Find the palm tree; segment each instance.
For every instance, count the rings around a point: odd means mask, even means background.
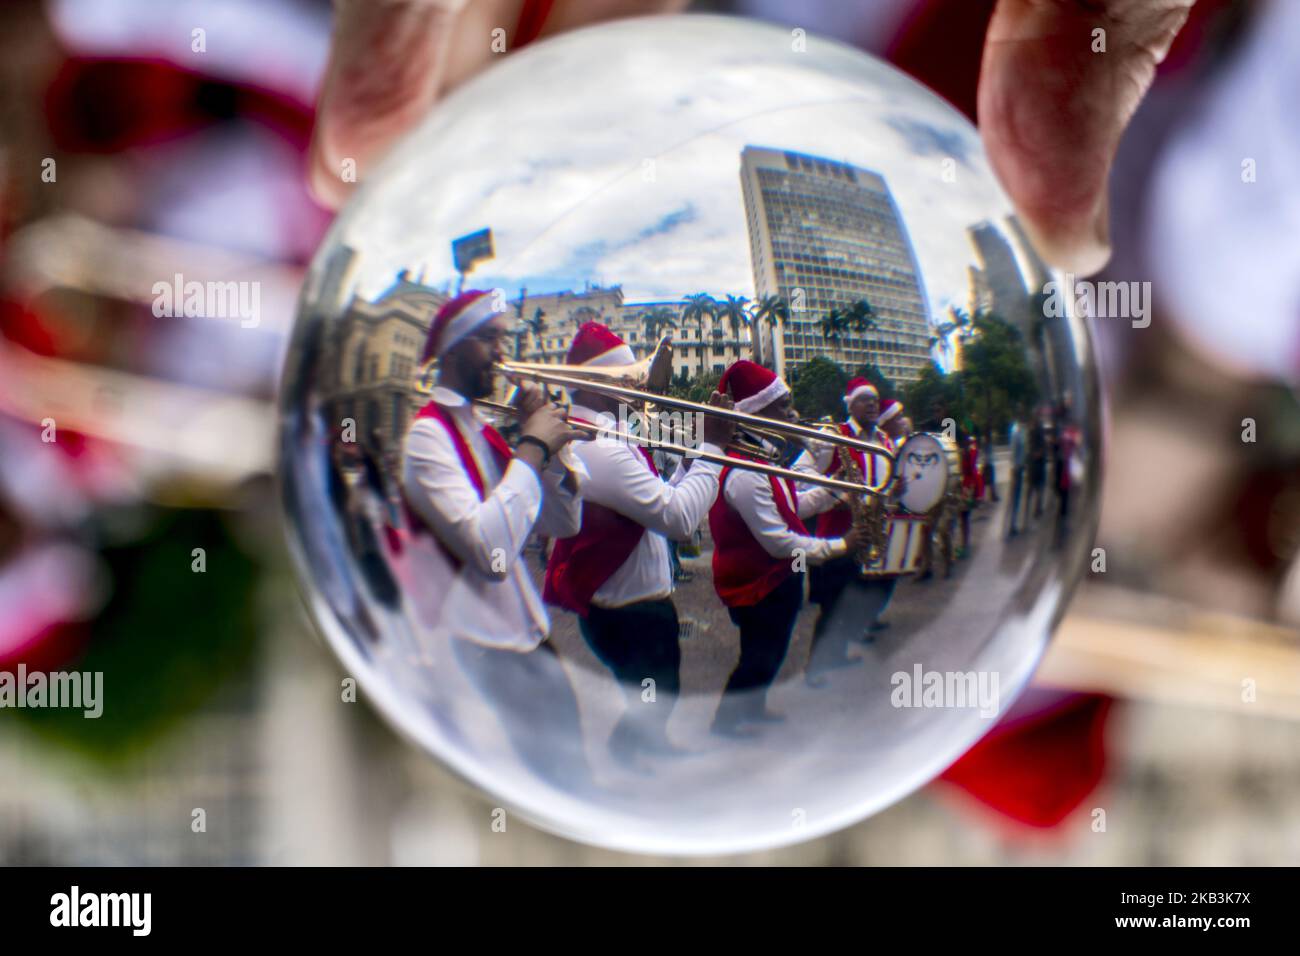
[[[846,313],[849,329],[860,334],[878,328],[877,321],[878,316],[874,308],[867,299],[859,299],[846,308]]]
[[[714,319],[717,315],[718,303],[709,293],[698,293],[686,297],[681,313],[682,324],[693,324],[698,328],[702,327],[703,320],[706,315]]]
[[[677,328],[677,322],[671,309],[662,306],[658,306],[639,314],[643,324],[647,343],[657,343],[664,327]]]
[[[955,332],[960,340],[968,338],[973,328],[971,318],[967,312],[957,307],[949,307],[950,319],[934,327],[929,343],[932,351],[937,345],[942,353],[947,353],[951,350],[950,339]]]
[[[832,354],[836,355],[844,332],[849,328],[850,322],[849,313],[844,307],[834,306],[819,319],[819,325],[822,336],[831,346]]]
[[[790,309],[787,300],[782,296],[773,294],[765,296],[755,303],[752,310],[753,322],[756,326],[765,321],[769,322],[773,325],[772,340],[774,352],[782,347],[784,334],[783,329],[784,323],[790,319]],[[761,350],[761,336],[755,336],[755,348]],[[763,356],[756,350],[754,359],[762,364]],[[775,366],[775,354],[772,359]]]
[[[731,330],[733,340],[739,343],[741,327],[748,327],[750,320],[750,315],[747,307],[748,299],[728,294],[725,301],[718,302],[716,315],[719,322],[727,321]]]

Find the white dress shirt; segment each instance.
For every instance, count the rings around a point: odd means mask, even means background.
[[[583,485],[583,497],[629,518],[646,529],[632,554],[593,595],[592,604],[611,609],[640,601],[667,598],[673,587],[667,539],[684,540],[694,532],[716,498],[720,465],[699,459],[693,460],[689,469],[679,466],[670,482],[653,473],[642,452],[636,446],[608,436],[572,445],[588,476]],[[612,416],[574,404],[571,414],[599,425],[608,432],[617,431],[618,423]],[[703,442],[700,450],[721,454],[721,447]]]
[[[565,453],[553,457],[540,481],[532,468],[522,460],[512,458],[502,475],[474,407],[461,396],[439,386],[431,395],[463,436],[484,480],[486,497],[481,501],[446,429],[435,418],[416,419],[405,438],[402,481],[410,505],[462,565],[442,606],[443,623],[455,634],[491,647],[523,651],[537,647],[549,632],[549,617],[520,556],[531,531],[558,538],[577,534],[581,518],[579,494],[561,482],[573,471],[579,489],[585,476],[581,464]]]
[[[751,533],[772,558],[792,559],[796,549],[801,549],[809,566],[817,565],[848,553],[842,538],[829,539],[799,534],[789,529],[777,509],[773,494],[772,482],[767,475],[748,470],[732,469],[723,487],[726,502],[741,516]],[[799,494],[797,512],[801,520],[836,504],[833,496],[827,489],[817,488],[807,495]],[[791,503],[785,481],[780,478],[775,482],[787,505]]]

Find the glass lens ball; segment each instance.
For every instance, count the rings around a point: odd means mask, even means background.
[[[289,543],[313,618],[362,696],[406,736],[506,808],[568,837],[632,851],[696,854],[751,850],[812,838],[874,813],[935,777],[989,730],[1030,678],[1087,559],[1096,523],[1100,443],[1099,392],[1089,336],[1013,216],[972,124],[935,95],[881,61],[840,44],[741,19],[689,16],[624,21],[570,33],[511,54],[450,96],[362,183],[310,268],[282,380],[281,464]],[[856,461],[873,494],[821,491],[822,515],[802,514],[819,492],[737,465],[716,490],[717,465],[700,456],[673,486],[674,457],[658,453],[659,479],[617,433],[605,433],[602,465],[573,444],[550,461],[511,414],[466,400],[508,401],[511,381],[493,362],[565,363],[587,323],[603,324],[639,361],[672,336],[670,396],[706,402],[731,363],[752,360],[786,381],[793,402],[754,402],[786,394],[765,372],[734,373],[725,384],[749,419],[738,428],[777,465],[852,477],[853,450],[761,428],[776,412],[880,447]],[[568,415],[601,402],[623,431],[665,420],[659,439],[707,452],[695,405],[646,407],[624,395],[567,393]],[[546,565],[569,560],[592,547],[568,604],[544,601]],[[435,317],[466,290],[484,291],[434,330]],[[839,542],[850,526],[866,528],[850,557]],[[480,429],[476,416],[497,424],[500,441]]]

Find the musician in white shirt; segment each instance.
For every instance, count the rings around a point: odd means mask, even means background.
[[[712,729],[720,735],[747,737],[756,733],[755,723],[783,720],[767,709],[767,692],[784,662],[803,597],[803,570],[855,552],[865,540],[862,528],[848,528],[842,537],[830,539],[809,535],[802,520],[835,504],[832,492],[819,487],[800,494],[793,481],[730,466],[720,478],[721,491],[710,513],[710,527],[714,542],[713,570],[715,588],[740,631],[741,657],[728,680]],[[787,385],[769,370],[743,359],[729,366],[718,386],[733,398],[738,410],[767,418],[790,422],[797,420]],[[728,454],[741,459],[747,457],[733,450]]]
[[[717,493],[720,465],[700,460],[684,460],[671,480],[665,483],[654,464],[651,450],[618,436],[626,430],[650,437],[646,424],[619,413],[619,400],[596,392],[576,390],[570,416],[601,427],[600,438],[573,447],[586,469],[582,529],[576,536],[556,542],[548,564],[545,600],[578,614],[581,634],[597,658],[610,669],[625,693],[627,708],[610,738],[611,750],[620,761],[631,762],[640,754],[674,752],[666,728],[680,687],[679,621],[671,597],[673,582],[668,541],[689,538],[705,515]],[[628,346],[604,325],[589,322],[577,332],[566,359],[568,364],[606,367],[631,366],[636,359]],[[699,449],[719,455],[730,440],[732,425],[721,419],[704,417]],[[715,393],[714,404],[731,406]]]
[[[467,292],[444,305],[432,324],[420,362],[424,369],[436,359],[439,383],[407,432],[403,460],[403,489],[415,535],[430,534],[456,569],[441,606],[440,624],[450,632],[452,648],[464,671],[495,709],[520,756],[538,772],[564,785],[585,774],[574,694],[552,645],[546,641],[550,622],[521,556],[531,531],[561,536],[574,534],[579,527],[582,466],[564,460],[567,443],[585,434],[568,426],[561,407],[546,400],[537,387],[522,388],[518,406],[522,429],[514,449],[478,415],[471,401],[489,396],[509,326],[489,292]],[[556,742],[571,759],[557,760],[549,746]],[[443,587],[446,582],[428,581],[426,587]]]

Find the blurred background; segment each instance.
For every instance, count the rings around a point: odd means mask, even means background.
[[[8,0],[0,19],[0,669],[103,671],[111,705],[97,721],[73,711],[0,709],[0,864],[518,864],[651,862],[570,843],[500,814],[386,729],[364,704],[341,700],[339,669],[308,623],[283,552],[272,478],[275,382],[303,271],[332,217],[308,196],[303,177],[316,94],[328,50],[331,10],[325,0]],[[1300,80],[1300,3],[1200,0],[1125,138],[1111,183],[1114,257],[1101,278],[1152,283],[1151,324],[1099,319],[1095,326],[1111,406],[1099,567],[1082,586],[1031,691],[990,735],[937,782],[874,818],[826,839],[726,862],[835,863],[1293,864],[1300,860],[1300,236],[1300,130],[1290,113]],[[748,14],[839,37],[889,59],[973,116],[981,43],[992,0],[742,0],[694,4],[695,9]],[[255,322],[185,310],[155,316],[156,282],[187,279],[250,283],[260,294]]]

